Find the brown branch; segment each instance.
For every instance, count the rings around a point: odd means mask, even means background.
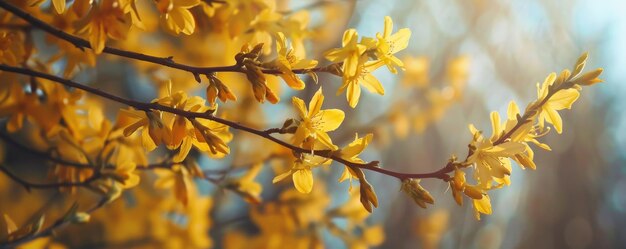
[[[209,75],[218,72],[232,72],[245,73],[245,69],[240,65],[223,66],[213,67],[207,67],[193,66],[174,62],[173,57],[159,57],[105,46],[102,52],[105,53],[140,61],[156,64],[192,73],[198,81],[201,75]],[[29,23],[34,27],[42,30],[58,38],[67,41],[83,51],[86,48],[92,49],[89,41],[60,30],[37,18],[4,0],[0,0],[0,7],[15,15]],[[297,74],[306,74],[310,72],[325,72],[325,67],[318,67],[306,69],[293,69],[292,71]],[[266,74],[282,74],[281,70],[273,69],[263,69],[262,72]]]
[[[21,178],[7,169],[4,165],[0,165],[0,171],[1,171],[10,178],[24,187],[29,193],[32,188],[39,189],[55,188],[66,187],[77,187],[86,186],[100,177],[100,174],[96,173],[83,181],[75,182],[68,182],[46,183],[32,183],[25,180]]]
[[[273,129],[263,130],[258,130],[233,121],[217,117],[209,113],[190,112],[156,103],[146,103],[124,98],[63,78],[25,68],[14,67],[5,65],[0,65],[0,70],[10,72],[46,79],[71,87],[77,88],[101,97],[105,98],[145,111],[157,110],[174,114],[190,119],[200,118],[209,120],[226,125],[232,128],[253,134],[276,143],[297,153],[310,153],[333,160],[352,168],[359,168],[377,172],[397,178],[401,180],[415,178],[419,179],[428,178],[437,178],[445,180],[449,179],[449,173],[455,170],[457,166],[465,164],[471,155],[471,149],[463,162],[450,162],[440,169],[436,171],[427,173],[402,173],[378,167],[379,161],[374,161],[367,163],[357,163],[351,162],[339,156],[332,150],[311,150],[295,146],[271,135],[277,131]],[[496,141],[495,140],[494,145],[500,144],[506,141],[517,130],[532,117],[537,113],[536,109],[540,107],[548,101],[550,97],[560,90],[573,86],[573,82],[566,82],[556,87],[551,87],[546,97],[532,108],[526,111],[515,126]]]
[[[41,157],[51,162],[63,165],[64,166],[89,169],[94,169],[94,166],[87,163],[83,163],[70,161],[50,155],[51,154],[47,153],[33,149],[18,142],[12,138],[7,134],[0,132],[0,139],[1,139],[13,146],[28,153]],[[169,162],[169,160],[163,160],[165,161],[144,165],[138,165],[135,167],[139,170],[148,170],[158,168],[169,168],[176,163]],[[106,165],[105,168],[113,168],[114,165]]]
[[[68,161],[51,155],[48,153],[42,152],[29,147],[22,144],[16,141],[8,135],[0,131],[0,138],[9,144],[17,148],[26,152],[43,158],[47,160],[55,163],[64,165],[72,167],[83,168],[92,168],[92,166],[88,164],[81,163]]]
[[[154,110],[166,112],[174,114],[190,119],[196,118],[209,120],[226,125],[232,128],[253,134],[276,143],[297,153],[310,153],[333,160],[352,168],[360,168],[377,172],[395,177],[401,180],[411,178],[437,178],[446,179],[441,170],[429,173],[419,174],[411,174],[401,173],[377,167],[380,162],[374,161],[367,163],[357,163],[351,162],[337,155],[336,151],[328,150],[312,150],[295,146],[275,137],[263,130],[258,130],[233,121],[217,117],[209,113],[192,112],[161,105],[157,103],[151,103],[141,102],[117,96],[101,90],[77,83],[73,81],[52,75],[28,69],[4,65],[0,65],[0,71],[11,72],[29,76],[47,79],[64,85],[70,87],[74,87],[98,96],[124,104],[142,111],[150,111]]]

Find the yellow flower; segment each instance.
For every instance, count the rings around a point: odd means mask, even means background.
[[[169,149],[174,149],[178,148],[178,152],[173,158],[173,162],[182,162],[191,150],[192,145],[202,151],[208,152],[210,157],[219,158],[229,154],[230,150],[226,143],[232,139],[232,135],[228,130],[228,126],[212,121],[204,119],[194,119],[190,120],[183,116],[175,115],[171,123],[171,142],[167,144]],[[206,112],[212,108],[205,106],[205,100],[197,96],[189,97],[182,90],[166,97],[156,100],[156,102],[162,105],[190,112]]]
[[[483,198],[479,199],[473,199],[473,203],[475,211],[475,218],[480,221],[480,213],[489,215],[492,213],[492,209],[489,196],[484,194]]]
[[[562,134],[562,120],[557,111],[564,109],[571,109],[572,104],[577,100],[580,94],[577,89],[572,88],[560,90],[552,95],[541,107],[539,114],[539,125],[542,129],[546,122],[552,124],[557,132],[557,133]],[[556,78],[556,73],[551,73],[545,80],[541,86],[541,88],[537,83],[538,101],[543,101],[547,97],[550,86],[552,86]]]
[[[2,95],[4,96],[0,100],[0,117],[9,117],[7,124],[7,132],[14,132],[22,128],[25,118],[30,117],[34,118],[38,122],[46,123],[45,121],[50,119],[51,113],[41,113],[41,105],[36,94],[30,94],[24,93],[22,86],[19,84],[5,84]]]
[[[396,66],[404,69],[404,65],[402,61],[395,56],[394,54],[406,48],[408,45],[409,40],[411,35],[411,31],[407,28],[401,29],[396,33],[392,35],[393,23],[391,17],[387,16],[386,15],[384,25],[384,31],[382,35],[378,32],[376,36],[378,40],[377,42],[376,51],[377,58],[383,62],[392,73],[397,74]]]
[[[262,163],[257,163],[251,166],[248,171],[239,179],[228,179],[225,185],[228,187],[232,187],[238,192],[242,194],[247,201],[257,204],[261,202],[260,197],[262,190],[262,185],[254,181],[254,180],[262,169],[263,165]]]
[[[356,163],[364,163],[364,161],[358,157],[367,147],[373,138],[373,134],[369,133],[359,139],[358,134],[355,134],[355,140],[339,151],[339,156],[344,159],[351,162]]]
[[[200,0],[157,0],[157,7],[161,14],[161,21],[163,25],[167,28],[167,30],[177,35],[181,33],[181,32],[187,35],[191,35],[195,29],[195,20],[192,14],[189,9],[194,7],[200,4]]]
[[[474,149],[472,155],[468,157],[467,162],[476,164],[477,177],[479,186],[485,189],[490,189],[493,178],[504,178],[504,176],[510,174],[510,169],[505,166],[508,162],[510,165],[509,158],[513,158],[517,154],[523,153],[526,149],[526,145],[520,142],[508,141],[495,145],[493,143],[502,132],[499,116],[496,112],[492,112],[492,126],[493,134],[491,139],[485,139],[480,132],[472,125],[468,126],[474,137],[471,145]]]
[[[510,137],[511,141],[524,142],[527,150],[523,153],[517,154],[513,159],[523,168],[537,169],[535,163],[533,162],[534,154],[533,150],[529,147],[528,143],[532,143],[545,150],[550,151],[551,149],[548,145],[540,142],[536,139],[548,133],[547,132],[539,133],[540,128],[531,122],[527,122],[516,130]],[[517,118],[520,115],[518,106],[512,101],[510,101],[507,113],[508,118],[505,124],[505,131],[509,131],[518,123]]]
[[[186,142],[190,140],[193,145],[200,150],[209,153],[209,156],[216,158],[221,158],[230,153],[230,149],[226,143],[231,141],[233,137],[232,133],[229,132],[229,126],[205,119],[198,120],[194,119],[192,122],[194,128],[193,131],[193,135],[183,140],[180,150],[188,152],[190,147],[191,146],[185,147]]]
[[[253,44],[258,44],[262,43],[268,45],[263,48],[262,53],[267,55],[267,54],[271,53],[271,47],[273,40],[271,35],[275,33],[280,30],[283,30],[281,26],[279,26],[279,22],[282,18],[282,15],[277,12],[274,6],[254,6],[258,8],[262,8],[260,11],[255,9],[255,13],[250,16],[254,18],[246,25],[247,31],[243,33],[246,34],[244,39]]]
[[[313,148],[316,141],[320,142],[323,145],[334,150],[338,147],[332,143],[331,139],[326,132],[332,131],[338,128],[343,121],[344,117],[344,112],[338,109],[334,109],[320,110],[324,100],[321,86],[310,101],[308,111],[302,99],[293,96],[292,100],[293,104],[297,110],[299,115],[298,126],[293,138],[295,146],[299,146],[304,143],[306,148]]]
[[[317,64],[317,60],[312,60],[302,59],[297,56],[293,49],[288,49],[286,39],[282,32],[277,32],[277,43],[276,43],[278,54],[278,58],[271,63],[276,67],[282,72],[279,76],[292,88],[298,90],[304,89],[305,85],[303,81],[294,73],[293,73],[292,69],[306,69],[315,67]]]
[[[17,34],[12,32],[8,32],[0,31],[0,63],[15,66],[22,62],[24,59],[26,52],[24,45],[23,37]]]
[[[370,92],[384,95],[384,88],[378,79],[370,73],[383,65],[380,61],[367,61],[367,56],[361,56],[358,64],[357,62],[356,74],[348,76],[344,75],[342,84],[337,92],[338,95],[345,91],[346,91],[346,97],[349,104],[352,108],[356,107],[360,98],[361,92],[360,86],[365,87]]]
[[[310,193],[312,189],[314,180],[313,179],[313,173],[311,169],[320,165],[327,165],[331,163],[331,160],[323,157],[317,156],[310,154],[303,154],[301,159],[299,158],[294,161],[292,169],[289,171],[277,176],[273,179],[273,183],[278,182],[286,178],[291,175],[295,187],[299,192],[304,193]]]
[[[132,157],[127,150],[120,150],[118,153],[115,172],[113,173],[118,177],[123,188],[127,189],[135,186],[139,183],[140,179],[138,175],[134,172],[136,168],[136,164],[132,161]]]
[[[306,50],[304,46],[304,41],[310,39],[312,34],[308,27],[311,18],[310,16],[310,12],[306,10],[302,10],[289,15],[283,19],[278,24],[280,25],[281,29],[290,39],[293,50],[296,57],[302,58],[306,58]]]
[[[161,144],[170,145],[172,136],[170,128],[164,124],[160,116],[160,111],[159,114],[152,111],[143,112],[145,111],[130,110],[122,109],[120,114],[135,121],[128,125],[124,129],[124,136],[129,136],[141,128],[143,129],[142,136],[142,144],[146,150],[151,151]]]
[[[177,92],[169,95],[169,96],[156,100],[156,102],[162,105],[185,111],[200,112],[208,110],[204,105],[205,101],[201,97],[195,96],[189,98],[186,93],[182,91]],[[174,115],[173,122],[171,126],[172,134],[172,148],[177,148],[181,143],[183,139],[186,135],[187,128],[189,121],[183,116],[178,115]]]
[[[367,147],[373,138],[373,134],[370,133],[359,139],[358,134],[355,134],[355,140],[339,151],[339,157],[351,162],[356,163],[364,163],[364,161],[358,157]],[[350,189],[352,189],[352,178],[358,178],[357,174],[350,168],[345,166],[344,170],[338,181],[341,182],[348,180],[350,181]]]
[[[117,40],[125,40],[126,37],[132,23],[127,16],[125,11],[119,2],[115,0],[102,0],[92,6],[87,16],[78,23],[78,33],[86,33],[91,46],[96,54],[100,54],[104,48],[106,39],[107,36]]]
[[[347,76],[353,76],[357,74],[357,67],[360,62],[361,55],[364,53],[367,48],[365,45],[358,43],[358,32],[354,29],[349,29],[344,32],[342,43],[343,48],[336,48],[329,51],[325,53],[325,57],[332,62],[343,62],[344,77]]]
[[[176,199],[186,206],[189,201],[190,192],[193,192],[194,185],[189,176],[188,169],[178,164],[169,169],[158,169],[154,171],[158,177],[154,184],[155,188],[164,189],[173,188],[174,195]]]

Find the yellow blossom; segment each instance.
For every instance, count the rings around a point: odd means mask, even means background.
[[[125,11],[117,0],[103,0],[93,4],[87,16],[78,23],[78,32],[87,34],[91,47],[96,54],[100,54],[105,46],[106,36],[118,40],[124,40],[126,37],[132,23],[126,15]]]
[[[171,144],[171,139],[172,137],[170,128],[164,124],[160,116],[160,112],[130,110],[122,109],[120,114],[134,120],[135,121],[124,128],[124,135],[129,136],[139,129],[143,129],[142,136],[142,142],[145,149],[152,152],[158,145],[163,144],[167,145]]]
[[[261,171],[263,166],[263,163],[256,163],[250,167],[246,173],[239,179],[232,179],[227,180],[226,186],[231,186],[236,189],[236,191],[242,194],[248,202],[255,203],[257,204],[261,202],[260,196],[262,189],[262,185],[254,181],[254,180]]]
[[[210,120],[202,119],[189,119],[181,115],[174,115],[170,125],[171,135],[171,141],[167,144],[169,149],[174,149],[178,148],[178,151],[173,158],[173,162],[182,162],[186,157],[193,146],[202,151],[208,152],[211,157],[216,158],[220,158],[230,153],[230,148],[225,144],[232,139],[232,135],[228,130],[228,126]],[[216,111],[205,105],[205,100],[197,96],[189,97],[185,92],[179,91],[154,101],[162,105],[189,112],[199,112]]]
[[[49,124],[48,120],[52,120],[49,113],[42,112],[41,104],[36,94],[26,93],[23,90],[21,85],[17,84],[8,84],[4,85],[9,89],[2,89],[4,97],[0,101],[0,117],[9,117],[7,124],[7,131],[14,132],[22,128],[24,121],[27,117],[32,118],[37,122],[43,124]]]
[[[190,35],[194,32],[195,28],[195,20],[192,13],[188,10],[200,4],[201,0],[157,0],[157,7],[161,14],[161,21],[163,25],[167,28],[167,30],[177,35],[181,33],[188,35]]]
[[[22,62],[26,53],[23,40],[21,36],[17,33],[0,31],[0,63],[15,66]]]
[[[378,32],[376,36],[378,40],[377,42],[376,51],[377,58],[383,62],[392,73],[396,74],[397,72],[396,66],[404,70],[404,65],[402,61],[395,56],[394,54],[406,48],[408,45],[409,40],[411,35],[411,31],[407,28],[401,29],[395,34],[391,34],[393,27],[393,23],[391,17],[387,16],[386,15],[384,25],[384,31],[382,35]]]
[[[367,148],[373,137],[373,134],[370,133],[360,138],[359,139],[358,134],[355,134],[355,139],[349,144],[338,152],[341,158],[353,163],[366,163],[361,159],[357,157]],[[349,179],[350,185],[350,189],[352,189],[352,178],[358,178],[358,175],[350,167],[344,166],[344,170],[338,181],[342,182]]]
[[[480,221],[480,214],[485,214],[489,215],[492,213],[492,209],[490,199],[488,195],[484,195],[483,198],[479,199],[473,199],[473,203],[475,211],[475,218]]]
[[[138,175],[134,172],[136,168],[136,164],[132,161],[132,157],[131,157],[127,150],[120,150],[117,157],[116,164],[115,174],[122,186],[126,189],[131,188],[135,186],[139,183],[140,179]]]
[[[279,182],[291,175],[295,187],[299,192],[304,193],[310,193],[313,187],[313,175],[312,168],[322,165],[326,165],[330,164],[331,160],[323,157],[317,156],[310,154],[302,154],[302,158],[299,158],[294,161],[292,169],[289,171],[277,176],[273,179],[273,183]]]
[[[317,61],[304,59],[297,57],[297,56],[293,49],[288,48],[286,38],[282,32],[277,32],[277,39],[276,46],[277,48],[278,58],[271,63],[274,66],[278,68],[281,72],[280,77],[292,88],[298,90],[304,89],[305,85],[303,81],[294,73],[293,73],[292,69],[306,69],[315,67],[317,65]]]
[[[297,111],[299,116],[297,129],[293,137],[294,144],[298,146],[306,142],[306,148],[313,148],[315,144],[305,141],[310,138],[313,142],[317,141],[325,146],[334,150],[338,147],[333,144],[327,132],[337,129],[343,121],[344,117],[344,112],[338,109],[333,109],[321,110],[324,99],[321,86],[309,103],[308,111],[302,99],[293,96],[292,100],[293,104]]]
[[[539,122],[539,126],[543,128],[546,122],[552,124],[557,132],[558,134],[562,133],[562,120],[557,111],[564,109],[571,109],[572,104],[577,100],[580,94],[577,89],[572,88],[560,90],[555,93],[547,99],[550,87],[555,82],[556,74],[552,72],[545,80],[541,86],[537,85],[538,101],[545,101],[540,110],[538,122]]]
[[[154,171],[158,177],[154,184],[156,188],[165,189],[172,188],[175,198],[185,206],[188,204],[190,192],[192,192],[194,187],[193,183],[189,177],[188,169],[178,164],[169,169],[160,169]]]
[[[491,182],[493,178],[504,178],[504,176],[510,174],[510,170],[505,165],[509,159],[525,151],[526,147],[523,143],[511,141],[507,141],[499,144],[494,145],[493,143],[502,131],[499,117],[497,112],[492,112],[492,125],[493,135],[491,139],[487,139],[472,125],[469,126],[470,130],[474,137],[471,145],[472,145],[474,149],[472,155],[467,158],[467,163],[475,163],[479,184],[482,188],[487,188],[491,187]]]
[[[325,56],[329,61],[336,62],[343,62],[344,76],[353,76],[357,74],[357,66],[359,65],[361,56],[365,51],[367,47],[364,45],[358,43],[358,34],[356,30],[352,29],[347,29],[344,33],[342,41],[342,48],[336,48],[326,52]]]
[[[384,88],[378,79],[370,73],[383,65],[381,61],[367,61],[367,56],[361,56],[354,75],[344,75],[342,84],[337,92],[338,95],[345,91],[346,91],[346,97],[350,107],[355,108],[360,98],[361,92],[361,86],[365,87],[370,92],[384,95]]]
[[[184,146],[189,139],[193,145],[201,151],[207,152],[212,158],[221,158],[230,153],[230,149],[226,143],[231,142],[233,135],[229,131],[229,126],[224,125],[216,122],[204,119],[197,120],[192,120],[193,127],[192,136],[191,134],[185,139],[183,139],[183,145],[181,145],[181,154],[184,150],[188,153],[190,145]]]

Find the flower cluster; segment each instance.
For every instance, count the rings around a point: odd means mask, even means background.
[[[406,48],[408,44],[411,34],[409,29],[401,29],[392,35],[393,24],[392,20],[388,15],[385,19],[384,31],[383,34],[377,33],[376,38],[362,37],[360,43],[357,31],[353,29],[349,29],[344,33],[342,41],[342,48],[338,48],[328,51],[325,55],[327,59],[333,62],[342,63],[343,75],[342,73],[343,80],[342,84],[338,91],[338,95],[346,90],[346,95],[349,105],[354,108],[358,103],[361,92],[361,86],[365,87],[368,91],[382,95],[384,94],[384,90],[381,84],[371,73],[381,66],[386,65],[390,72],[397,74],[397,68],[405,69],[402,61],[395,56],[396,53]]]
[[[524,168],[536,169],[533,149],[530,145],[549,151],[551,147],[537,140],[549,132],[549,128],[546,123],[551,124],[558,133],[562,133],[562,120],[558,111],[571,108],[580,95],[581,86],[589,86],[603,81],[598,78],[602,71],[601,68],[581,75],[586,63],[587,56],[586,52],[578,60],[574,67],[574,71],[564,70],[559,74],[551,73],[542,84],[537,83],[537,99],[529,104],[522,114],[516,102],[509,102],[506,120],[502,120],[497,112],[491,112],[491,121],[492,131],[490,137],[486,137],[474,125],[470,124],[469,129],[472,135],[472,140],[469,145],[469,153],[466,159],[460,162],[454,157],[450,161],[445,169],[453,172],[453,176],[446,175],[442,178],[449,182],[450,187],[453,197],[459,205],[463,204],[462,193],[472,200],[475,211],[475,217],[480,220],[480,214],[492,214],[492,209],[487,192],[510,184],[510,176],[512,172],[512,161]],[[420,206],[425,207],[424,202],[433,204],[433,199],[418,183],[409,181],[401,189],[414,199]],[[469,183],[466,179],[465,169],[473,171],[472,175],[475,183]]]

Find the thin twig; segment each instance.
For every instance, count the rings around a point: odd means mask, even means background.
[[[1,139],[13,146],[28,153],[41,157],[51,162],[65,166],[72,167],[88,169],[94,169],[94,166],[87,163],[83,163],[70,161],[60,158],[51,155],[51,154],[40,151],[34,149],[24,145],[18,142],[12,138],[7,134],[0,132],[0,139]],[[153,163],[145,165],[138,165],[135,167],[139,170],[148,170],[158,168],[169,168],[176,163],[171,163],[168,159],[161,162]],[[113,168],[115,165],[106,165],[105,168]]]
[[[245,73],[245,69],[238,65],[211,67],[207,67],[193,66],[175,62],[172,57],[159,57],[111,47],[105,46],[102,52],[127,58],[151,63],[189,72],[193,74],[196,79],[200,79],[199,75],[209,75],[218,72],[232,72]],[[90,43],[86,40],[63,31],[50,25],[15,6],[5,1],[0,1],[0,7],[15,15],[29,23],[34,27],[38,28],[58,38],[69,42],[83,51],[85,48],[92,49]],[[325,67],[315,67],[317,68],[297,69],[293,69],[292,72],[298,74],[306,74],[312,72],[324,72]],[[263,69],[262,72],[266,74],[282,74],[281,70],[273,69]]]
[[[71,187],[75,187],[86,186],[95,180],[99,179],[100,175],[96,173],[90,177],[82,181],[74,182],[68,182],[46,183],[32,183],[22,179],[10,171],[3,165],[0,164],[0,171],[1,171],[10,178],[24,187],[28,191],[30,192],[31,188],[42,189],[52,188]]]

